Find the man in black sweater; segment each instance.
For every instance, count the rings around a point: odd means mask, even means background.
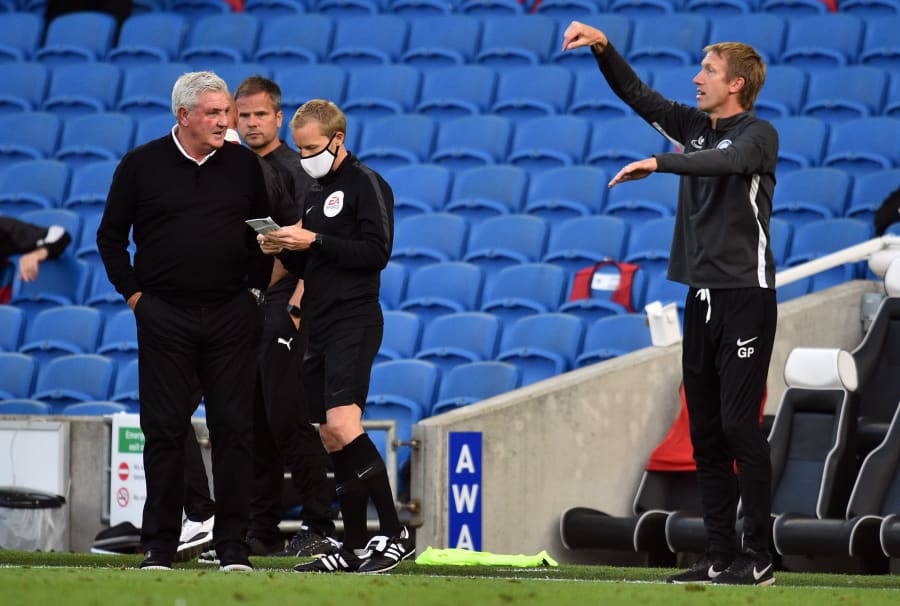
[[[47,227],[38,226],[12,217],[0,217],[0,304],[6,303],[10,300],[12,291],[12,279],[16,272],[12,270],[6,271],[9,256],[19,254],[17,275],[24,283],[37,279],[40,264],[48,259],[58,258],[72,241],[72,237],[62,226],[54,225]]]
[[[254,154],[240,145],[224,145],[231,99],[225,81],[210,72],[193,72],[182,75],[174,85],[171,102],[177,123],[170,134],[132,150],[123,158],[115,172],[97,236],[98,248],[111,282],[135,312],[138,330],[141,399],[141,426],[145,436],[144,462],[147,487],[142,523],[143,569],[170,569],[179,537],[182,503],[184,445],[199,386],[205,396],[212,449],[216,508],[214,536],[222,570],[251,570],[244,538],[249,517],[252,400],[256,369],[257,308],[255,295],[267,287],[272,264],[255,246],[254,233],[243,221],[266,215],[269,207],[262,170]],[[130,230],[137,249],[132,266],[128,250]]]
[[[770,552],[771,472],[768,443],[759,426],[759,407],[764,395],[776,328],[775,269],[769,234],[779,137],[770,123],[755,116],[752,108],[765,79],[766,68],[756,50],[744,44],[727,42],[707,46],[700,70],[693,81],[697,88],[697,108],[670,101],[642,82],[602,32],[575,20],[564,32],[563,51],[589,45],[611,89],[659,132],[682,149],[684,153],[664,153],[626,165],[609,183],[610,187],[662,171],[681,175],[675,227],[667,278],[690,286],[685,308],[682,370],[707,539],[706,556],[688,571],[669,577],[669,582],[768,585],[775,583]],[[745,518],[741,546],[737,544],[735,526],[738,493]]]
[[[303,168],[318,181],[307,197],[302,222],[259,237],[264,253],[280,253],[285,266],[305,278],[303,321],[310,326],[309,350],[304,365],[304,382],[310,411],[320,423],[320,435],[334,462],[338,498],[344,522],[344,540],[337,550],[309,563],[295,566],[297,572],[351,572],[372,573],[390,570],[414,553],[414,541],[400,522],[385,467],[378,450],[363,429],[361,419],[368,391],[371,367],[382,340],[383,318],[379,300],[380,273],[390,259],[393,237],[393,192],[383,178],[352,156],[345,147],[346,117],[335,104],[322,100],[311,100],[298,109],[290,124]],[[367,542],[367,505],[370,497],[378,513],[381,533]]]

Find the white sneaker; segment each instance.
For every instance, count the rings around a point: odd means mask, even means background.
[[[183,521],[180,537],[174,560],[177,562],[187,561],[197,556],[212,544],[213,538],[214,516],[212,516],[208,519],[203,521],[194,521],[187,518]]]

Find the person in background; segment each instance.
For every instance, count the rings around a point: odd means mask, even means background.
[[[61,226],[55,225],[44,227],[25,222],[13,217],[0,216],[0,304],[9,302],[12,292],[12,281],[14,276],[24,282],[34,281],[38,277],[40,264],[49,259],[54,259],[60,257],[72,240],[72,236]],[[15,270],[8,258],[13,255],[21,255],[18,259]]]
[[[264,178],[256,156],[240,145],[224,145],[230,110],[230,96],[226,83],[212,72],[192,72],[180,76],[172,90],[172,110],[177,122],[171,133],[126,153],[115,172],[97,235],[98,248],[111,283],[134,310],[138,331],[141,427],[145,436],[144,461],[147,489],[141,532],[144,551],[143,569],[170,569],[178,543],[183,497],[184,450],[199,387],[204,396],[211,441],[216,509],[214,535],[222,571],[252,570],[244,538],[249,520],[249,500],[252,469],[252,402],[256,373],[257,298],[271,278],[271,259],[261,255],[246,220],[266,215],[269,205]],[[127,247],[132,230],[136,249],[133,267]]]
[[[304,170],[318,182],[307,196],[302,222],[257,237],[264,252],[279,255],[287,269],[303,277],[305,285],[302,319],[310,327],[309,348],[304,364],[304,381],[310,413],[320,422],[320,435],[333,459],[338,498],[344,523],[343,544],[335,544],[335,551],[310,562],[296,565],[295,572],[350,572],[371,573],[388,571],[415,553],[414,540],[399,519],[383,459],[361,424],[368,391],[371,368],[382,340],[383,317],[379,299],[380,274],[390,258],[393,239],[393,191],[381,176],[360,162],[345,148],[346,116],[332,101],[310,100],[297,110],[290,124]],[[370,497],[379,517],[380,534],[367,542],[367,508]]]
[[[642,82],[602,31],[574,20],[565,30],[562,51],[589,46],[601,71],[613,91],[665,137],[683,149],[685,153],[663,153],[625,165],[609,182],[609,188],[662,171],[681,175],[668,279],[689,285],[685,309],[682,370],[707,540],[705,556],[687,571],[668,577],[668,582],[770,585],[775,582],[770,551],[771,469],[768,443],[759,426],[759,407],[764,395],[777,322],[774,263],[769,234],[779,135],[770,123],[755,116],[753,108],[767,71],[759,54],[750,46],[732,41],[705,46],[706,54],[693,81],[697,88],[697,108],[670,101]],[[744,515],[743,538],[739,548],[735,528],[739,494]]]

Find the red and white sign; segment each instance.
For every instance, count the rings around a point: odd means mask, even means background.
[[[118,469],[118,476],[120,480],[124,481],[128,479],[129,475],[129,465],[124,461],[119,464]]]
[[[116,502],[119,507],[123,508],[127,507],[130,501],[130,494],[127,488],[122,487],[117,490],[116,495]]]

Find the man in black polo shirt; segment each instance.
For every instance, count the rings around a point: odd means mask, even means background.
[[[123,158],[114,175],[96,241],[110,280],[135,313],[138,331],[141,396],[141,426],[145,436],[144,462],[147,488],[142,527],[145,556],[142,569],[170,569],[180,533],[184,445],[199,386],[205,396],[212,449],[216,508],[214,536],[222,570],[251,570],[244,539],[249,517],[252,400],[256,369],[257,302],[252,293],[267,288],[272,262],[258,252],[253,232],[243,221],[268,214],[268,201],[262,169],[253,153],[239,145],[224,145],[231,100],[225,81],[209,71],[181,75],[173,87],[172,106],[177,122],[172,133],[132,150]],[[136,249],[133,266],[127,249],[131,229]]]

